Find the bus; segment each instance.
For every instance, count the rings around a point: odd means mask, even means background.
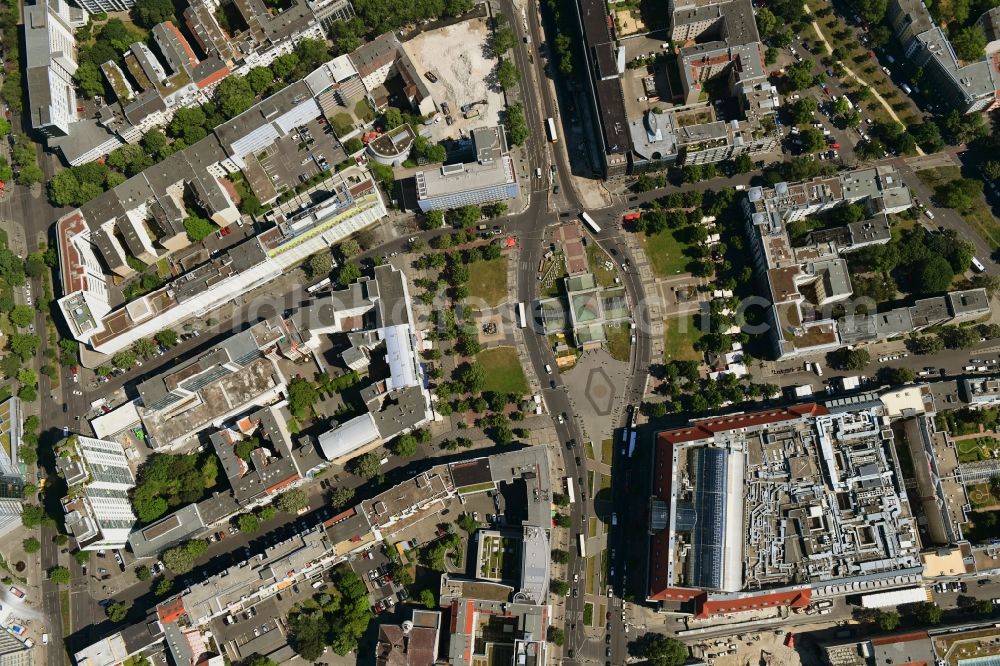
[[[980,273],[985,271],[986,269],[982,263],[977,257],[973,256],[971,262],[972,267],[975,271]]]
[[[585,224],[590,228],[592,232],[596,234],[601,232],[601,228],[593,219],[587,212],[582,212],[581,217]]]
[[[555,124],[553,118],[549,117],[546,121],[546,123],[549,141],[554,143],[558,141]]]
[[[581,532],[578,536],[578,553],[580,557],[586,557],[585,537]]]
[[[524,328],[526,327],[527,323],[525,311],[525,306],[523,302],[519,302],[517,305],[517,311],[519,327]]]
[[[571,477],[565,477],[566,488],[568,497],[571,504],[575,503],[576,499],[575,497],[573,481]]]

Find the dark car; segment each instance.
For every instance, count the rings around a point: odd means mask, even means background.
[[[575,457],[575,462],[577,466],[583,465],[580,457],[578,456]]]
[[[610,645],[611,641],[611,636],[610,634],[606,634],[605,639],[605,643],[608,645]]]

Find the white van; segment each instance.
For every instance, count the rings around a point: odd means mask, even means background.
[[[538,178],[542,178],[542,170],[539,166],[537,169],[536,167],[536,177]]]
[[[552,374],[552,370],[551,365],[547,364],[546,363],[545,368],[547,374]]]

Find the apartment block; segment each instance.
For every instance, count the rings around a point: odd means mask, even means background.
[[[135,477],[121,443],[74,435],[64,441],[56,453],[57,468],[65,479],[69,490],[62,502],[65,514],[66,529],[75,539],[79,550],[115,549],[124,547],[136,519],[132,509],[128,491],[135,487]]]
[[[78,118],[74,77],[77,67],[76,43],[73,29],[87,23],[86,13],[59,0],[39,0],[36,4],[24,6],[24,22],[27,106],[31,128],[46,136],[67,135]]]
[[[961,113],[987,112],[1000,107],[1000,63],[992,54],[973,62],[963,62],[959,60],[950,42],[942,29],[935,24],[925,4],[919,0],[892,0],[889,4],[887,18],[908,60],[915,66],[923,69],[924,78],[921,84],[933,90],[942,100]],[[987,35],[993,35],[991,15],[987,14],[981,19]]]

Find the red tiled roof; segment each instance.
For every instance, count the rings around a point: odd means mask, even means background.
[[[698,421],[686,427],[662,432],[657,435],[658,439],[674,444],[690,442],[711,437],[715,434],[740,428],[753,427],[802,418],[804,416],[815,416],[830,413],[823,405],[808,403],[769,410],[714,418]]]
[[[700,618],[707,618],[715,615],[782,606],[788,606],[794,608],[804,608],[810,604],[812,588],[807,588],[773,593],[753,594],[734,599],[722,599],[714,600],[707,598],[698,606],[696,615]]]
[[[297,472],[287,478],[274,484],[267,488],[267,492],[270,494],[274,493],[287,486],[293,483],[301,477]]]
[[[161,622],[168,624],[174,622],[185,612],[181,596],[171,601],[167,602],[157,607],[157,613]]]
[[[83,215],[77,210],[61,218],[57,223],[57,242],[59,246],[59,253],[64,295],[86,289],[85,269],[78,251],[70,239],[86,230],[86,225]]]
[[[230,73],[230,69],[227,67],[222,67],[200,80],[196,82],[199,89],[204,89],[214,84],[224,78]]]

